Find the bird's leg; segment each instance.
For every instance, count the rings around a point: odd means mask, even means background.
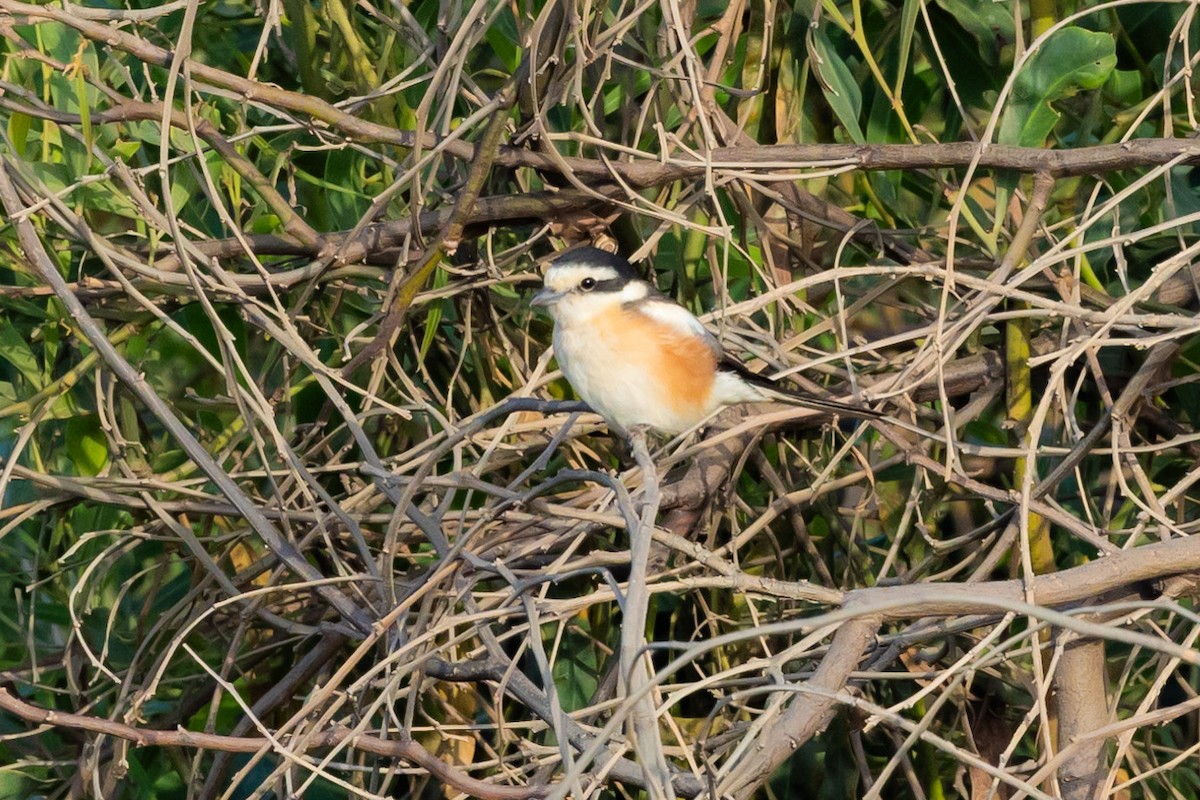
[[[605,420],[614,443],[613,451],[617,458],[617,466],[613,474],[618,475],[629,464],[633,462],[632,439],[632,429],[627,429],[613,422]]]
[[[648,442],[652,430],[649,425],[631,425],[628,430],[621,429],[619,426],[611,426],[623,436],[632,449],[638,436],[645,442]]]
[[[616,439],[618,443],[618,456],[623,464],[631,462],[641,467],[641,465],[637,458],[635,443],[639,439],[648,444],[654,441],[654,429],[647,425],[632,425],[628,429],[609,423],[610,431],[617,434]]]

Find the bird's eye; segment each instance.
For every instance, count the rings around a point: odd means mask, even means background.
[[[582,279],[579,285],[581,289],[585,291],[589,291],[595,288],[597,282],[594,278],[588,277],[583,279]]]

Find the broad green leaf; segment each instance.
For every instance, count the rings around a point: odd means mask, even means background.
[[[1128,70],[1114,69],[1105,86],[1105,102],[1115,103],[1119,108],[1132,107],[1141,102],[1143,95],[1141,74],[1136,70]]]
[[[595,647],[584,637],[576,634],[569,634],[564,638],[553,667],[554,681],[564,710],[573,711],[586,707],[597,687],[597,680],[600,670]]]
[[[0,329],[0,357],[7,361],[15,367],[34,389],[42,389],[44,382],[38,360],[29,344],[21,333],[13,325],[2,325]]]
[[[95,415],[77,415],[66,422],[66,448],[75,468],[76,474],[84,476],[93,476],[99,474],[108,463],[109,452],[106,438]]]
[[[89,215],[93,215],[97,212],[105,212],[129,219],[140,219],[144,217],[144,212],[135,205],[128,195],[115,190],[111,184],[103,183],[81,186],[78,194],[85,206]]]
[[[405,93],[401,92],[396,94],[396,104],[395,108],[398,127],[408,130],[413,130],[417,128],[418,122],[414,109],[410,104]]]
[[[631,102],[636,102],[632,98],[640,98],[648,91],[651,85],[651,76],[645,72],[640,72],[632,76],[630,80],[618,83],[604,95],[604,112],[606,116],[614,113]]]
[[[259,234],[271,233],[280,227],[280,220],[278,216],[269,212],[264,212],[250,219],[250,228],[252,233]]]
[[[0,771],[0,798],[26,798],[35,796],[34,788],[36,784],[33,780],[14,767],[8,770]]]
[[[79,35],[72,29],[64,24],[56,22],[46,22],[38,25],[36,30],[39,49],[63,63],[70,62],[78,49]]]
[[[855,143],[861,144],[866,141],[859,122],[862,106],[862,95],[861,90],[851,70],[831,43],[821,27],[810,29],[810,46],[813,67],[820,79],[821,89],[835,116]]]
[[[57,360],[64,335],[65,329],[56,322],[51,322],[40,327],[41,359],[43,366],[42,380],[44,384],[48,384],[52,379],[53,366]]]
[[[40,322],[59,319],[61,316],[55,308],[47,309],[47,306],[27,299],[15,296],[0,297],[0,319],[7,315],[21,315]],[[24,275],[31,274],[27,269],[16,269],[18,273]],[[11,316],[10,319],[16,319],[16,316]],[[15,264],[11,268],[19,266]]]
[[[999,64],[999,54],[1004,45],[1015,40],[1015,31],[1012,11],[1007,5],[986,0],[936,0],[938,6],[948,12],[955,22],[977,42],[977,53],[989,65],[995,66]]]
[[[28,164],[29,168],[44,185],[49,192],[58,193],[65,189],[70,182],[70,176],[68,168],[62,163],[51,163],[44,161],[35,161]]]
[[[122,140],[118,140],[111,146],[111,150],[127,161],[141,149],[142,143],[138,141]]]
[[[68,392],[59,394],[51,402],[45,417],[47,419],[69,419],[87,411],[81,411],[79,403],[76,399],[74,393]]]
[[[370,196],[366,194],[347,187],[334,182],[327,181],[313,174],[296,167],[295,172],[296,177],[302,180],[310,183],[320,188],[328,191],[363,199],[370,199]]]
[[[1116,64],[1115,41],[1111,35],[1074,27],[1061,30],[1050,38],[1025,66],[1017,77],[1009,104],[1004,113],[997,139],[1000,144],[1039,147],[1043,146],[1061,116],[1050,104],[1081,91],[1099,88],[1107,81]]]
[[[486,41],[496,55],[510,72],[515,71],[521,60],[521,51],[519,45],[521,35],[517,28],[516,20],[509,8],[505,7],[497,16],[493,25],[488,28],[485,34]]]
[[[1200,193],[1197,189],[1197,167],[1177,167],[1171,170],[1170,176],[1171,198],[1174,204],[1173,213],[1177,215],[1189,215],[1200,213]]]
[[[172,174],[178,179],[171,183],[171,197],[172,207],[176,214],[182,211],[194,194],[195,187],[191,185],[184,185],[184,180],[177,180],[183,177],[183,170],[177,170]],[[190,180],[186,183],[191,184]]]

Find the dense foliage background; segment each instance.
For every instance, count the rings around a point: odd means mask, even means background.
[[[1200,439],[1196,62],[1200,55],[1196,3],[925,0],[546,2],[542,0],[223,0],[29,5],[0,1],[0,797],[273,797],[1196,797],[1200,794],[1195,597]],[[779,405],[730,410],[703,434],[651,442],[652,469],[574,403],[549,354],[550,324],[527,306],[541,263],[579,241],[621,250],[713,328],[731,353],[798,388],[870,402],[884,422],[833,421]]]

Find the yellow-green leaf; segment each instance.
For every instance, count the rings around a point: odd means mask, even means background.
[[[89,100],[86,82],[84,78],[84,71],[81,67],[75,71],[74,83],[81,121],[81,130],[85,152],[84,160],[85,166],[85,172],[90,172],[93,155],[93,146],[94,142]]]
[[[17,155],[22,154],[32,125],[32,117],[20,112],[12,112],[7,125],[9,138],[12,140]]]
[[[107,441],[95,415],[75,416],[66,422],[66,447],[77,474],[87,476],[97,475],[106,467],[109,455]]]

